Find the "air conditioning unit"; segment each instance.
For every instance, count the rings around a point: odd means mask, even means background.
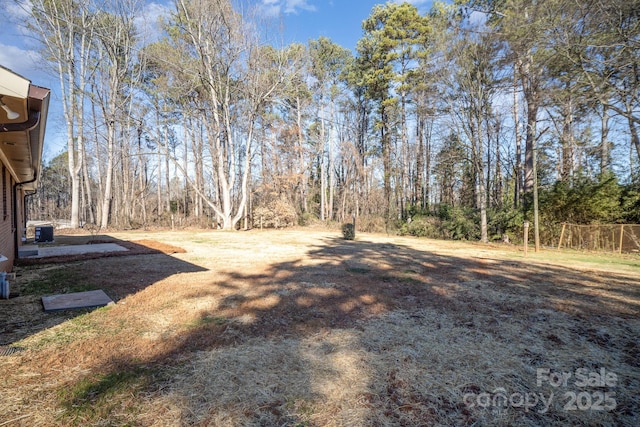
[[[53,242],[54,238],[54,226],[40,226],[35,228],[35,237],[34,241],[37,243],[42,243]]]

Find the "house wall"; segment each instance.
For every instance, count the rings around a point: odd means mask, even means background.
[[[14,182],[7,168],[0,161],[0,253],[9,259],[0,263],[0,271],[10,272],[12,269],[15,253],[15,230],[13,210],[13,197],[12,190]]]
[[[26,238],[26,228],[27,216],[25,208],[25,191],[18,185],[16,199],[17,221],[14,228],[17,235],[17,240],[19,247],[23,244],[22,237],[25,236]]]

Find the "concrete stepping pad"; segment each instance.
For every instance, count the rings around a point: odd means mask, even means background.
[[[95,291],[90,291],[55,295],[42,297],[42,301],[45,312],[51,312],[63,310],[86,308],[93,308],[105,306],[114,302],[103,290],[93,290]]]

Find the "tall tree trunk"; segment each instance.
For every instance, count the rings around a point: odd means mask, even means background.
[[[525,144],[525,173],[524,192],[527,193],[533,189],[534,181],[534,156],[533,152],[536,145],[536,141],[537,113],[538,109],[537,100],[533,98],[530,98],[527,103],[528,104],[527,115],[527,124]]]
[[[609,110],[607,105],[603,103],[602,107],[601,124],[601,135],[600,152],[601,156],[600,161],[600,173],[603,174],[610,170],[611,159],[610,157],[608,137],[609,133]]]
[[[416,157],[416,175],[414,185],[414,193],[416,197],[415,203],[421,210],[425,209],[424,191],[425,187],[424,160],[425,153],[424,144],[424,135],[425,119],[418,115],[416,123],[417,154]]]
[[[111,119],[114,117],[112,116],[108,119],[107,128],[107,155],[106,174],[104,182],[103,198],[102,203],[100,227],[101,229],[108,228],[111,210],[114,161],[115,133],[115,121]],[[109,110],[115,113],[115,98],[111,103]]]
[[[195,194],[194,196],[196,201],[195,206],[195,215],[197,219],[202,215],[204,215],[204,207],[203,198],[200,194],[204,188],[204,173],[203,156],[204,154],[203,150],[204,146],[203,137],[204,136],[202,127],[199,127],[197,133],[194,137],[194,141],[193,142],[194,146],[193,150],[194,154],[195,172]],[[185,176],[189,176],[186,173]]]
[[[494,183],[495,193],[495,202],[498,209],[502,209],[504,200],[503,187],[502,167],[502,163],[500,147],[500,133],[499,122],[496,122],[496,135],[495,154],[496,162]]]
[[[514,179],[514,201],[513,203],[515,209],[520,205],[522,182],[522,163],[521,165],[522,158],[521,143],[519,114],[519,102],[517,77],[517,73],[514,69],[513,100],[513,115],[515,135],[515,141],[516,149],[515,156]]]
[[[163,179],[162,172],[162,153],[163,149],[161,140],[158,137],[157,146],[157,154],[156,167],[157,171],[156,188],[156,196],[157,214],[157,218],[161,217],[163,213],[163,209],[162,196],[163,195],[162,188]],[[159,113],[156,117],[156,124],[160,125]]]
[[[72,193],[71,228],[78,228],[79,224],[78,198],[81,184],[81,174],[84,163],[84,105],[85,95],[81,90],[78,97],[78,109],[75,115],[76,119],[78,133],[76,139],[77,139],[75,153],[70,157],[75,157],[78,161],[73,166],[69,165],[70,170],[73,169],[72,178]],[[79,78],[78,87],[84,90],[86,82],[86,57],[90,42],[84,30],[81,37],[79,57],[78,59],[79,65]],[[75,89],[71,87],[71,96],[75,98]]]
[[[571,99],[569,99],[563,107],[563,112],[562,116],[563,122],[561,141],[562,158],[561,165],[561,181],[568,181],[573,172],[574,166],[574,149],[573,126],[573,108]]]
[[[251,150],[254,130],[255,116],[250,117],[248,136],[247,134],[247,141],[245,145],[244,156],[244,166],[242,171],[242,175],[240,189],[240,200],[238,204],[237,212],[233,219],[232,228],[235,228],[236,224],[241,220],[242,216],[247,214],[245,208],[247,204],[249,193],[249,181],[251,173],[251,157],[252,153]]]
[[[89,217],[87,221],[91,224],[96,224],[95,210],[93,196],[91,186],[91,181],[87,165],[86,149],[83,143],[82,150],[82,155],[83,159],[82,163],[83,175],[83,180],[85,184],[85,191],[87,199],[87,209]]]
[[[425,169],[424,188],[422,193],[423,203],[423,209],[428,209],[430,205],[431,191],[431,183],[430,179],[431,177],[431,142],[433,126],[433,117],[428,124],[427,129],[426,135],[425,160]]]
[[[631,143],[634,148],[635,146],[636,153],[638,157],[638,160],[640,160],[640,137],[636,123],[633,116],[633,108],[629,103],[627,106],[627,113],[628,125],[631,138]]]
[[[526,114],[527,120],[526,124],[525,141],[524,187],[523,189],[525,193],[531,192],[534,185],[534,151],[536,148],[539,101],[539,77],[536,72],[532,67],[533,60],[529,51],[526,58],[520,65],[520,78],[523,90],[526,106]]]
[[[188,177],[188,173],[187,175],[189,157],[188,152],[188,142],[191,137],[192,133],[192,129],[189,122],[187,122],[187,126],[183,129],[184,134],[183,135],[184,148],[183,155],[183,184],[182,182],[183,190],[183,215],[185,219],[189,216],[190,202],[189,194]]]
[[[485,180],[486,184],[485,189],[485,209],[491,207],[491,178],[492,152],[491,146],[492,136],[491,115],[487,115],[485,118],[486,136],[487,145],[486,154],[486,167]]]
[[[308,212],[308,204],[307,195],[308,191],[307,187],[308,183],[305,175],[306,165],[305,167],[304,146],[304,139],[301,107],[300,97],[296,95],[296,110],[298,157],[298,171],[300,192],[302,209],[304,213]]]
[[[138,142],[137,147],[137,153],[140,164],[140,169],[138,179],[138,187],[141,218],[142,223],[146,228],[147,222],[147,208],[146,204],[147,202],[146,198],[147,182],[147,159],[142,150],[142,126],[141,124],[137,131]]]
[[[482,114],[482,110],[479,109],[475,112],[476,116],[472,119],[473,125],[470,134],[473,146],[473,162],[476,180],[476,193],[477,207],[480,212],[480,226],[481,236],[480,240],[484,243],[488,242],[487,213],[487,201],[485,183],[484,157],[484,153],[482,137],[483,133],[482,128],[483,119]],[[483,96],[483,92],[478,92],[478,99],[481,100]]]
[[[331,112],[330,112],[332,123],[330,128],[329,147],[328,153],[329,157],[328,168],[329,189],[328,212],[328,219],[332,221],[334,210],[334,196],[336,184],[335,181],[334,147],[337,142],[337,130],[336,125],[337,121],[335,115],[335,102],[332,98],[331,103]]]
[[[384,210],[385,222],[387,232],[389,227],[391,218],[391,198],[392,194],[391,181],[391,160],[390,139],[390,135],[388,131],[388,120],[385,106],[381,106],[381,124],[380,128],[381,136],[381,145],[383,161],[383,182],[385,202]]]
[[[327,192],[326,171],[325,150],[326,136],[325,121],[323,116],[321,116],[320,123],[320,139],[319,143],[320,151],[319,149],[320,173],[320,217],[321,221],[325,221],[327,218],[326,214],[327,210],[326,194]],[[324,110],[322,110],[321,115],[324,115]]]
[[[402,90],[400,91],[401,119],[401,163],[400,173],[401,173],[399,185],[401,186],[400,205],[400,211],[398,216],[401,218],[405,218],[408,214],[407,210],[408,210],[407,206],[409,190],[409,148],[407,124],[406,110],[407,108],[406,91]]]
[[[165,151],[167,154],[164,158],[165,182],[165,189],[164,193],[165,199],[165,212],[172,213],[171,203],[172,195],[170,167],[170,162],[169,158],[171,154],[169,146],[169,141],[168,128],[166,125],[164,128],[164,137]]]

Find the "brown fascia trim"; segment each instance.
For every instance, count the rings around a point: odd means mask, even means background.
[[[31,108],[40,112],[38,120],[38,126],[33,128],[30,133],[29,137],[32,142],[31,146],[34,171],[34,176],[38,176],[38,171],[41,167],[45,133],[47,124],[51,91],[49,89],[33,85],[30,85],[29,96],[29,101],[32,105]]]
[[[30,84],[28,96],[30,101],[38,101],[41,103],[50,93],[50,89],[31,84]]]
[[[29,114],[29,118],[27,121],[20,123],[0,123],[0,132],[21,132],[28,131],[32,129],[39,124],[40,116],[40,111],[31,110]]]
[[[39,124],[42,109],[46,106],[44,104],[50,94],[50,89],[45,88],[31,84],[30,83],[28,96],[27,100],[29,116],[27,121],[20,123],[0,123],[0,132],[18,132],[29,131]]]

